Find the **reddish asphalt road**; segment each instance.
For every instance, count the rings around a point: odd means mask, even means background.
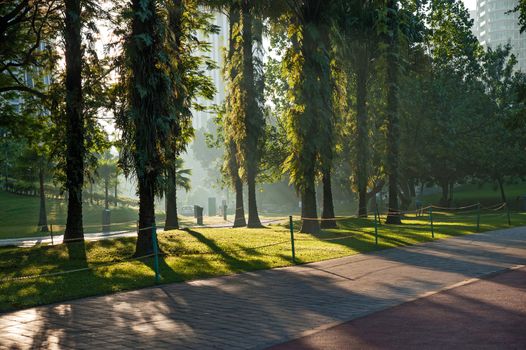
[[[526,267],[516,270],[507,272],[424,298],[369,315],[314,334],[272,347],[273,350],[308,349],[526,349]]]

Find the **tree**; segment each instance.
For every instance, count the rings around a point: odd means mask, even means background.
[[[236,132],[230,119],[235,118],[236,110],[239,106],[239,78],[240,64],[239,60],[242,55],[240,51],[239,38],[241,30],[241,22],[240,7],[238,1],[233,1],[229,7],[229,47],[226,60],[227,64],[224,68],[226,77],[228,94],[226,99],[224,120],[221,125],[224,132],[225,150],[225,161],[223,167],[224,173],[228,174],[236,194],[234,227],[242,227],[246,226],[244,211],[243,192],[243,186],[242,179],[240,175],[240,164],[238,154],[238,150],[234,136]]]
[[[291,181],[295,186],[301,197],[302,205],[302,221],[301,232],[312,233],[318,232],[320,227],[317,217],[315,182],[317,170],[320,169],[319,157],[326,155],[323,148],[327,147],[332,151],[332,145],[327,143],[332,127],[332,107],[328,104],[332,98],[327,83],[330,70],[328,51],[323,39],[328,31],[329,24],[327,2],[313,0],[300,2],[290,2],[288,18],[290,24],[287,30],[290,36],[290,45],[284,59],[284,71],[287,76],[287,83],[289,87],[288,97],[292,104],[287,112],[287,132],[292,153],[288,157],[284,165],[284,169],[289,172]]]
[[[41,69],[45,67],[52,58],[52,52],[45,47],[45,43],[53,39],[56,31],[60,13],[63,9],[62,2],[54,0],[21,0],[15,1],[3,2],[0,11],[0,36],[2,40],[0,44],[0,94],[15,92],[30,94],[39,98],[46,98],[46,94],[42,91],[41,86],[24,78],[24,74],[28,72],[34,73],[37,68]]]
[[[160,3],[155,0],[133,0],[131,4],[129,25],[125,45],[124,77],[127,90],[127,111],[116,118],[117,124],[122,131],[122,145],[121,164],[127,174],[133,169],[138,181],[139,207],[139,230],[135,253],[135,257],[153,253],[152,229],[155,225],[155,209],[154,202],[156,194],[161,194],[163,170],[167,168],[166,145],[173,136],[173,125],[176,120],[175,106],[172,98],[176,87],[175,83],[171,78],[176,62],[166,51],[166,40],[167,26],[161,14]]]
[[[85,132],[83,112],[82,77],[81,16],[81,0],[65,0],[65,44],[66,72],[66,117],[67,121],[66,144],[66,188],[68,192],[68,202],[67,221],[64,236],[64,242],[84,240],[82,213],[82,187],[84,183],[84,169],[85,147],[84,140]]]
[[[518,4],[517,5],[514,9],[513,11],[519,13],[519,25],[521,25],[521,33],[523,33],[526,29],[526,0],[519,0]]]
[[[368,93],[368,85],[374,70],[373,61],[375,57],[378,44],[378,14],[381,5],[374,1],[342,1],[341,11],[336,30],[337,36],[336,47],[338,62],[347,77],[346,95],[350,95],[346,100],[349,104],[348,108],[354,108],[355,118],[355,132],[352,133],[354,146],[354,156],[352,160],[354,167],[354,181],[356,185],[358,194],[358,216],[367,217],[367,190],[369,181],[368,170],[370,141],[369,140]],[[354,102],[351,107],[351,97]]]
[[[387,32],[385,33],[387,69],[386,76],[387,102],[386,108],[387,130],[387,171],[389,182],[388,192],[389,196],[389,203],[388,214],[386,220],[386,224],[401,224],[401,220],[399,212],[398,196],[399,168],[399,121],[398,108],[399,98],[398,93],[399,85],[399,33],[398,10],[398,4],[396,0],[387,0],[387,9],[386,22]]]
[[[202,54],[209,51],[208,43],[194,40],[194,31],[200,31],[205,34],[216,33],[217,29],[210,25],[210,15],[199,8],[197,1],[187,0],[173,0],[168,6],[168,24],[170,32],[167,45],[167,51],[177,63],[171,73],[171,78],[175,83],[172,99],[175,106],[174,110],[175,116],[171,128],[171,134],[167,144],[166,154],[168,158],[167,162],[165,191],[166,199],[166,217],[165,230],[179,228],[176,198],[177,187],[183,184],[182,179],[183,172],[190,172],[182,168],[182,160],[179,155],[185,151],[188,144],[195,134],[192,125],[192,114],[191,109],[201,110],[205,108],[197,103],[197,97],[202,97],[210,100],[216,92],[211,80],[205,76],[204,69],[215,69],[215,64]],[[184,188],[189,190],[189,183]]]
[[[116,176],[117,170],[117,159],[113,156],[109,150],[103,153],[99,161],[99,165],[98,170],[100,176],[102,177],[104,185],[104,196],[105,202],[104,200],[105,209],[109,209],[109,192],[112,179]]]
[[[179,224],[177,214],[177,194],[176,189],[181,188],[188,192],[191,188],[191,184],[189,176],[191,175],[191,169],[185,169],[183,160],[177,157],[175,167],[176,170],[174,175],[167,177],[167,181],[175,181],[167,185],[166,196],[166,221],[164,229],[166,231],[168,230],[179,229]]]
[[[242,77],[240,84],[241,94],[240,107],[242,115],[238,116],[241,129],[235,134],[242,136],[235,138],[238,149],[245,173],[248,189],[248,220],[247,227],[252,228],[262,227],[258,213],[256,199],[256,180],[259,164],[261,157],[262,139],[265,128],[265,122],[261,108],[263,102],[262,91],[256,88],[256,78],[253,51],[253,45],[256,37],[261,46],[262,32],[262,24],[254,22],[259,18],[255,15],[254,8],[249,0],[242,0],[241,7],[241,13],[242,67],[241,71]],[[259,90],[260,92],[259,100],[257,95]],[[262,63],[258,59],[257,62]]]
[[[503,202],[508,202],[504,187],[506,179],[511,179],[522,176],[522,165],[526,163],[524,148],[524,126],[518,126],[511,130],[507,127],[518,111],[522,110],[523,106],[516,103],[517,89],[525,79],[525,74],[521,72],[514,72],[517,62],[516,58],[511,53],[511,45],[494,49],[488,48],[483,59],[484,73],[482,77],[488,101],[485,104],[486,108],[482,112],[488,122],[480,124],[480,129],[471,145],[475,150],[476,176],[483,180],[487,179],[497,184],[499,188]]]

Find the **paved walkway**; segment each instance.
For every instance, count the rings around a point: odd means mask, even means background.
[[[378,349],[402,350],[437,349],[526,349],[526,267],[498,274],[478,281],[384,310],[286,343],[274,346],[270,350],[308,350],[317,349],[330,350],[353,349],[369,350]]]
[[[0,348],[13,349],[46,348],[82,348],[121,349],[135,348],[200,349],[259,349],[300,337],[440,290],[490,273],[526,263],[526,228],[514,228],[490,233],[471,235],[409,247],[381,251],[374,254],[359,255],[301,266],[262,271],[169,285],[106,296],[89,298],[0,315]]]

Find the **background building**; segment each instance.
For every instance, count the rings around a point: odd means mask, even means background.
[[[474,20],[473,32],[479,40],[483,47],[488,47],[495,48],[500,45],[503,46],[510,42],[512,47],[512,51],[516,56],[518,60],[518,68],[526,73],[526,33],[520,34],[520,28],[518,22],[518,13],[510,13],[517,5],[520,0],[477,0],[476,6],[476,10],[470,12]]]
[[[213,24],[219,27],[219,33],[205,36],[201,34],[199,35],[199,39],[210,43],[210,52],[206,54],[213,59],[217,64],[218,68],[208,71],[208,75],[212,78],[213,83],[217,90],[213,100],[211,101],[207,101],[203,100],[199,101],[201,104],[210,107],[222,104],[225,98],[225,84],[222,72],[223,63],[223,53],[228,44],[229,24],[227,16],[223,13],[217,12],[214,17]],[[214,117],[214,113],[207,111],[194,111],[193,116],[193,125],[195,129],[205,128],[208,120]]]

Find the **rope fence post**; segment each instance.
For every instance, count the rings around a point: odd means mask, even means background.
[[[158,244],[157,240],[156,227],[155,223],[153,223],[152,228],[152,240],[154,255],[154,261],[155,279],[156,283],[160,282],[159,266],[158,251]]]
[[[480,214],[481,206],[479,202],[477,205],[477,232],[480,232],[480,220],[481,212]]]
[[[430,223],[431,233],[433,240],[435,237],[434,233],[434,229],[433,214],[432,207],[430,207],[429,210],[429,215]]]
[[[292,260],[294,264],[296,263],[295,254],[294,235],[293,217],[291,216],[289,216],[289,223],[291,239],[291,240]]]
[[[375,210],[374,221],[375,237],[375,245],[378,246],[378,216],[376,211]]]
[[[53,230],[53,226],[51,223],[50,226],[50,235],[52,247],[54,244]]]
[[[508,206],[506,202],[505,204],[506,204],[507,211],[507,215],[508,225],[511,226],[511,216],[509,204]]]

